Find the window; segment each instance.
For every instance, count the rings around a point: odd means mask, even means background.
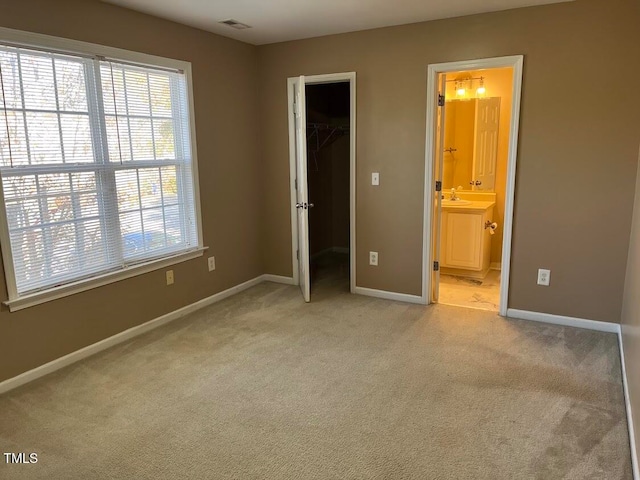
[[[82,56],[0,44],[0,159],[6,228],[10,243],[10,253],[13,273],[6,267],[11,300],[45,290],[201,248],[190,134],[187,83],[183,71],[152,67],[94,56]]]

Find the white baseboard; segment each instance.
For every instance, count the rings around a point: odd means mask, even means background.
[[[263,282],[268,281],[280,283],[293,284],[293,278],[272,275],[262,275],[171,312],[92,344],[16,376],[0,382],[0,394],[8,391],[74,363],[123,342],[173,321],[197,310],[222,300]]]
[[[373,297],[404,302],[418,304],[426,304],[425,300],[420,296],[399,293],[387,291],[379,290],[355,286],[352,293]]]
[[[540,322],[558,325],[575,327],[599,331],[614,333],[619,333],[619,324],[607,322],[564,316],[528,311],[513,309],[509,308],[507,311],[507,317]]]
[[[283,284],[290,285],[294,285],[294,279],[291,277],[282,276],[278,275],[267,274],[263,274],[262,276],[257,278],[261,278],[262,281],[266,281]]]
[[[625,362],[624,347],[622,337],[622,327],[621,327],[618,335],[621,364],[623,387],[627,417],[628,429],[630,444],[632,464],[633,478],[636,480],[640,480],[640,472],[638,463],[638,459],[636,447],[635,431],[628,384],[627,379],[626,360]]]

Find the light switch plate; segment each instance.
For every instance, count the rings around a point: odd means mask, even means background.
[[[166,283],[167,285],[171,285],[174,284],[174,274],[173,270],[170,270],[166,271]]]
[[[380,181],[380,174],[377,172],[373,172],[372,175],[372,185],[377,186],[379,185]]]
[[[215,257],[211,256],[213,257],[208,257],[208,270],[211,271],[215,270],[216,266],[215,265]]]
[[[369,254],[369,264],[373,266],[378,266],[378,252],[370,251]]]

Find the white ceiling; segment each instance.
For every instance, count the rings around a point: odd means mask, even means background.
[[[256,45],[397,25],[538,5],[557,3],[570,0],[103,0],[103,1],[171,20]],[[251,29],[239,30],[217,23],[229,18],[250,25]]]

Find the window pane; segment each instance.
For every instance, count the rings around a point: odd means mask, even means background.
[[[7,108],[22,108],[22,103],[17,53],[14,48],[9,51],[0,51],[0,64],[2,76],[3,88],[0,92],[0,97]]]
[[[155,150],[156,158],[161,159],[175,159],[174,135],[173,126],[173,122],[170,120],[154,120],[154,128]]]
[[[65,160],[66,163],[85,163],[94,161],[89,119],[88,115],[84,115],[60,114]]]
[[[145,248],[144,236],[143,236],[140,212],[132,212],[130,213],[125,213],[120,215],[120,226],[122,234],[122,238],[123,254],[128,257],[144,252]]]
[[[74,214],[73,207],[70,195],[60,195],[46,198],[46,205],[47,209],[45,219],[44,219],[46,223],[68,221],[74,219]]]
[[[79,172],[77,173],[72,173],[71,176],[73,188],[75,192],[82,191],[96,191],[96,181],[94,172]]]
[[[142,201],[142,207],[147,208],[160,206],[162,202],[160,178],[160,174],[159,169],[140,169],[139,172],[141,197]]]
[[[147,79],[147,75],[143,72],[130,70],[126,72],[125,76],[126,82],[126,90],[129,115],[144,115],[148,116],[150,114],[149,95]]]
[[[36,177],[32,175],[27,176],[16,176],[8,177],[3,179],[3,187],[5,199],[22,198],[37,195]]]
[[[29,109],[50,110],[56,110],[56,104],[53,69],[53,61],[51,55],[35,55],[20,53],[19,58],[22,75],[22,82],[24,90],[24,106]]]
[[[155,74],[149,74],[149,79],[152,115],[155,117],[171,117],[171,95],[169,78],[165,75]]]
[[[89,269],[94,269],[107,263],[104,235],[100,220],[91,220],[78,223],[77,227],[79,234],[78,236],[80,245],[81,259],[83,259],[83,267]]]
[[[177,188],[176,167],[172,166],[161,168],[162,181],[162,185],[164,201],[165,205],[177,203]]]
[[[99,216],[100,213],[97,195],[95,194],[85,194],[79,195],[77,197],[78,208],[77,217],[94,217]]]
[[[109,115],[127,115],[127,107],[125,97],[123,72],[121,68],[113,67],[113,69],[109,63],[101,65],[101,74],[103,98],[105,113]]]
[[[127,119],[123,117],[118,117],[116,122],[116,116],[107,116],[105,119],[107,134],[109,157],[109,161],[116,163],[123,161],[131,160],[131,147],[129,129]]]
[[[151,121],[146,119],[140,119],[132,118],[130,120],[131,132],[131,139],[133,155],[133,160],[149,160],[154,158],[154,151],[151,125]]]
[[[0,152],[1,160],[0,167],[28,165],[29,161],[26,142],[25,125],[25,119],[23,113],[19,113],[8,111],[0,115]]]
[[[57,87],[58,93],[59,109],[65,111],[84,112],[88,111],[86,92],[85,77],[83,64],[77,61],[71,61],[64,59],[56,58],[55,61]]]
[[[14,259],[16,274],[16,280],[18,285],[31,283],[36,284],[45,277],[44,237],[41,229],[32,229],[34,230],[21,231],[11,234],[11,246]]]
[[[140,201],[138,189],[138,183],[137,172],[134,170],[125,170],[116,172],[116,184],[118,203],[118,209],[120,212],[127,211],[134,209],[138,210],[140,207]]]
[[[40,204],[38,199],[34,198],[32,199],[25,199],[17,201],[7,201],[6,204],[7,220],[10,230],[15,230],[24,228],[37,226],[41,223]]]
[[[175,245],[183,242],[182,233],[182,225],[180,211],[178,206],[173,206],[165,208],[165,220],[167,236],[167,243],[170,245]]]
[[[145,234],[145,246],[147,251],[161,249],[165,247],[165,236],[164,229],[163,208],[157,208],[155,209],[147,210],[143,211],[143,223]]]
[[[65,224],[48,227],[45,231],[45,236],[50,236],[51,248],[50,259],[49,263],[52,277],[58,276],[70,273],[79,270],[78,257],[79,252],[76,249],[76,229],[74,224]]]
[[[56,113],[39,113],[27,112],[26,114],[31,163],[35,164],[62,163],[62,154],[58,121]]]
[[[69,174],[65,173],[60,173],[58,174],[52,174],[38,175],[37,179],[39,186],[41,195],[60,193],[66,193],[70,192]]]

